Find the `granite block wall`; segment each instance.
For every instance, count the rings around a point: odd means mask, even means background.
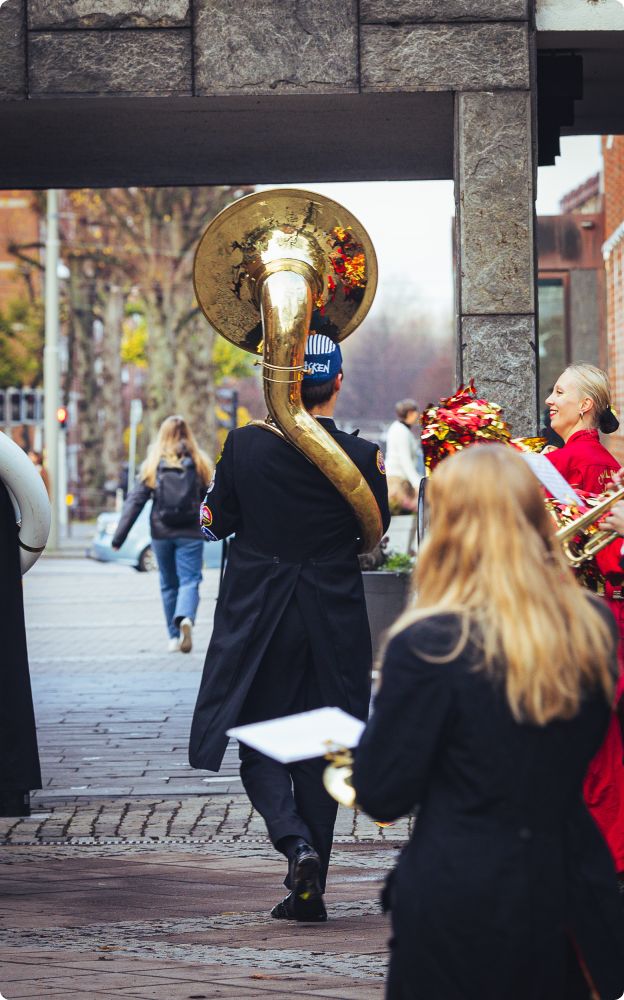
[[[26,56],[26,35],[25,8],[23,0],[9,0],[0,7],[0,51],[2,55],[0,59],[0,100],[15,99],[24,99],[27,95]]]

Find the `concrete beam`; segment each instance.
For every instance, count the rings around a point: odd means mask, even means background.
[[[453,175],[453,96],[449,93],[397,94],[195,98],[98,98],[46,99],[0,103],[0,135],[12,136],[0,159],[0,188],[12,188],[243,183],[277,184],[287,182],[430,179],[450,179]]]

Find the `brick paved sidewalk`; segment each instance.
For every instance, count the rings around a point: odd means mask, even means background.
[[[283,894],[284,863],[267,842],[264,826],[241,790],[235,747],[230,748],[219,775],[191,770],[186,759],[188,728],[211,627],[217,580],[217,571],[206,571],[194,651],[189,655],[167,653],[156,575],[76,560],[42,560],[24,580],[31,669],[45,787],[33,796],[33,815],[20,819],[0,819],[2,886],[0,897],[0,992],[5,998],[62,996],[71,1000],[140,997],[175,1000],[234,996],[262,1000],[288,996],[382,998],[388,928],[377,902],[380,884],[408,833],[407,821],[382,831],[364,816],[340,809],[327,900],[331,920],[324,926],[272,922],[267,911]]]

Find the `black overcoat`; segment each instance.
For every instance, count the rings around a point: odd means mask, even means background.
[[[189,761],[195,767],[218,771],[227,745],[226,730],[236,723],[244,701],[271,637],[289,600],[295,595],[306,624],[302,641],[309,644],[324,703],[342,708],[363,720],[367,717],[370,693],[371,646],[362,579],[357,556],[358,524],[350,507],[323,473],[285,440],[261,427],[250,425],[229,433],[204,507],[204,524],[217,540],[235,532],[216,609],[213,632],[207,654],[191,732]],[[365,476],[379,504],[385,531],[389,522],[386,479],[382,456],[375,444],[338,430],[332,419],[319,419]]]
[[[31,690],[25,629],[22,582],[17,529],[14,510],[5,486],[0,481],[0,633],[2,637],[2,653],[0,657],[0,792],[22,792],[42,788],[36,729]]]
[[[578,717],[540,727],[516,723],[501,690],[474,668],[479,658],[478,644],[471,640],[463,652],[447,662],[432,662],[424,657],[448,655],[459,635],[458,616],[439,615],[420,620],[395,637],[388,647],[375,708],[356,753],[353,778],[359,804],[376,820],[393,820],[419,806],[414,834],[403,853],[390,885],[393,931],[388,998],[400,1000],[563,1000],[568,933],[575,938],[604,1000],[620,996],[624,990],[624,932],[615,874],[608,849],[582,801],[583,776],[608,727],[610,709],[602,693],[587,694]],[[598,601],[599,611],[613,622],[609,610]]]

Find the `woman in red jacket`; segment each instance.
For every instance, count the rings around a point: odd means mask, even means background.
[[[599,430],[607,434],[617,430],[618,422],[612,410],[608,377],[602,370],[588,364],[576,364],[568,367],[559,378],[546,402],[550,410],[551,425],[564,441],[563,448],[548,453],[547,457],[573,488],[598,495],[607,489],[620,465],[600,442]],[[624,775],[622,735],[615,713],[604,743],[588,769],[584,787],[585,800],[611,850],[620,878],[624,878]],[[616,693],[616,703],[624,693],[624,572],[621,565],[621,540],[604,548],[595,559],[605,580],[604,597],[616,619],[620,634],[620,676]]]

